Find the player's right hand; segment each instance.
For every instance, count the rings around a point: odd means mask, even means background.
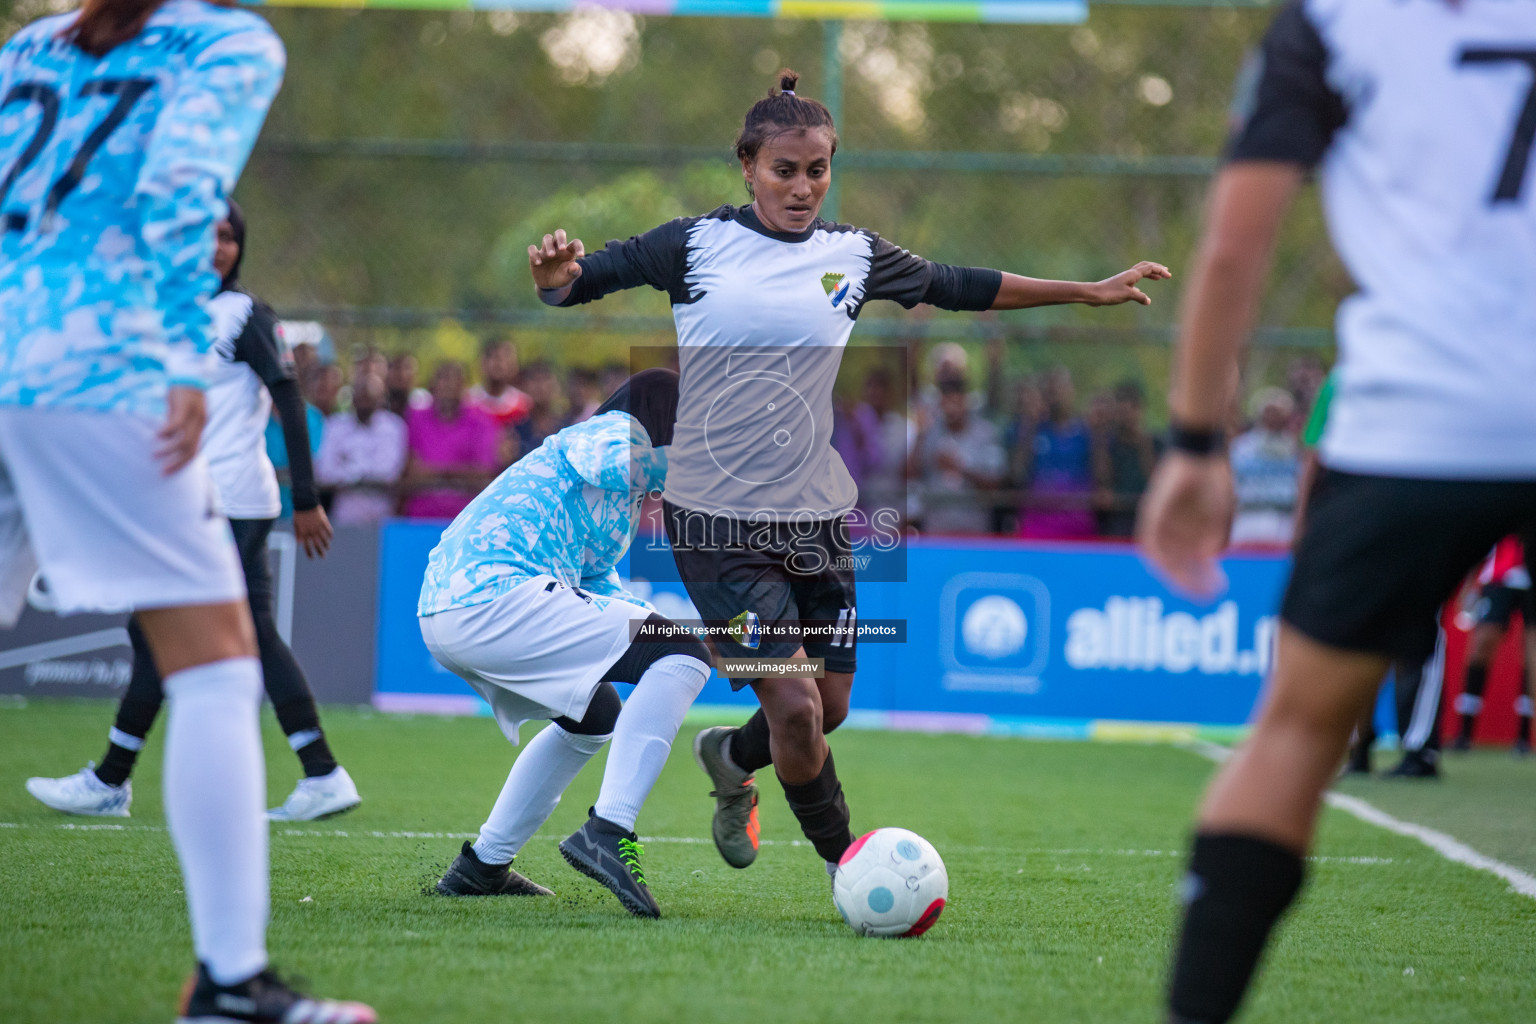
[[[190,462],[198,451],[202,431],[206,421],[206,405],[204,393],[201,389],[174,385],[167,392],[167,416],[164,424],[157,433],[160,443],[154,455],[162,463],[164,475],[171,476]]]
[[[324,558],[328,551],[334,532],[323,507],[317,506],[311,509],[300,511],[296,509],[293,515],[294,536],[303,548],[308,559]]]
[[[546,291],[560,290],[570,286],[581,274],[581,267],[576,261],[585,254],[582,242],[578,239],[568,239],[564,229],[558,229],[552,234],[545,234],[541,245],[530,245],[528,249],[531,273],[537,288]]]
[[[1137,542],[1150,561],[1175,588],[1197,598],[1211,598],[1225,589],[1227,581],[1217,559],[1228,543],[1235,507],[1235,498],[1230,464],[1223,456],[1197,456],[1173,450],[1160,460],[1143,498],[1137,519]]]

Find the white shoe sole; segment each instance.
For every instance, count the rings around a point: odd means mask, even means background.
[[[131,818],[129,807],[123,807],[113,810],[80,809],[75,807],[61,806],[44,797],[34,790],[29,783],[26,787],[29,794],[49,808],[64,813],[78,816]]]
[[[298,822],[324,820],[344,814],[360,805],[361,799],[357,797],[348,801],[344,800],[333,804],[322,805],[322,809],[302,817],[289,817],[282,813],[282,807],[268,809],[267,814],[268,821],[281,822]]]

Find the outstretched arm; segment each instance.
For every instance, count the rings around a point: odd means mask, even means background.
[[[898,247],[878,236],[874,235],[868,280],[860,304],[879,299],[893,300],[909,309],[922,303],[953,311],[1010,310],[1071,303],[1104,306],[1134,301],[1149,306],[1151,298],[1137,287],[1138,281],[1171,279],[1172,273],[1162,264],[1146,261],[1108,279],[1094,283],[1041,280],[984,268],[957,266],[930,261]]]
[[[1151,298],[1136,285],[1142,280],[1169,280],[1173,276],[1165,266],[1144,260],[1121,274],[1095,283],[1043,280],[1007,273],[1002,273],[1002,282],[991,308],[995,310],[1009,310],[1061,304],[1084,304],[1094,306],[1110,306],[1132,301],[1145,305],[1151,305]]]
[[[529,246],[530,271],[542,302],[556,306],[574,305],[592,301],[612,292],[645,285],[668,292],[674,302],[688,299],[684,254],[690,221],[680,218],[624,241],[611,241],[602,249],[588,255],[580,239],[569,238],[563,229],[544,236],[539,244]]]

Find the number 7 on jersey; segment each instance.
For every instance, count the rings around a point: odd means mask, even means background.
[[[1460,53],[1460,63],[1464,66],[1517,62],[1525,64],[1532,74],[1532,81],[1514,127],[1501,173],[1490,203],[1517,202],[1520,198],[1533,144],[1536,139],[1536,49],[1470,47]]]

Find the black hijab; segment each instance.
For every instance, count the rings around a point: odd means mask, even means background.
[[[242,208],[232,198],[228,200],[228,211],[225,219],[229,222],[239,250],[230,271],[222,280],[220,291],[226,291],[237,287],[239,273],[244,254],[246,224]]]
[[[671,369],[656,368],[644,370],[630,377],[595,411],[594,416],[617,410],[630,414],[644,427],[654,448],[671,445],[676,417],[679,389],[679,374]]]

